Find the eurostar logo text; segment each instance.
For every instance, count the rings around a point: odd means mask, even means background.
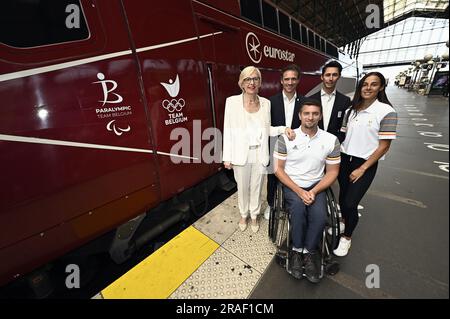
[[[263,46],[261,42],[258,38],[253,32],[247,33],[245,42],[246,46],[247,53],[249,57],[253,62],[257,64],[257,63],[261,62],[263,54],[267,58],[277,59],[285,61],[294,62],[295,54],[286,49],[280,49],[266,45]]]

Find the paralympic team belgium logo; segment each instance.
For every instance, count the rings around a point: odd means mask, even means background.
[[[182,97],[177,99],[180,89],[180,82],[178,74],[177,75],[175,81],[170,78],[168,83],[160,82],[160,83],[165,89],[171,98],[172,99],[164,99],[160,105],[170,113],[168,113],[169,119],[165,121],[165,125],[170,125],[185,122],[189,119],[183,115],[182,111],[186,103]]]

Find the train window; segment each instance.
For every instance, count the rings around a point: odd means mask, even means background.
[[[262,3],[263,19],[264,27],[266,27],[275,31],[278,32],[278,22],[276,9],[272,6],[264,1]]]
[[[291,33],[289,19],[290,21],[289,17],[280,11],[278,11],[279,23],[280,29],[280,33],[290,38],[291,37]]]
[[[60,0],[56,1],[50,0],[2,0],[0,14],[0,42],[10,46],[22,48],[61,43],[86,39],[89,37],[89,33],[79,0]]]
[[[327,54],[336,58],[338,58],[338,50],[335,46],[328,42],[326,44],[326,52]]]
[[[292,39],[293,38],[295,40],[299,42],[301,41],[300,28],[299,23],[294,20],[291,19]]]
[[[308,45],[308,37],[307,28],[305,26],[301,25],[301,38],[302,44],[307,45]]]
[[[314,47],[314,34],[312,30],[308,30],[308,44],[310,47]]]
[[[316,34],[314,34],[315,43],[314,44],[314,48],[320,51],[320,37]]]
[[[336,57],[337,59],[339,56],[337,47],[332,47],[332,56]]]
[[[322,37],[320,40],[321,44],[321,51],[324,52],[325,52],[325,41]]]
[[[262,24],[261,12],[260,1],[248,0],[240,0],[241,15],[244,17],[260,25]]]

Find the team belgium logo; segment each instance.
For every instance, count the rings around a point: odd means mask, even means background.
[[[169,118],[165,120],[165,125],[170,125],[185,122],[189,119],[185,116],[182,111],[186,103],[182,97],[177,99],[180,89],[180,81],[177,73],[175,81],[169,79],[168,83],[160,82],[160,83],[165,89],[171,98],[172,99],[164,99],[160,105],[169,112],[168,115]]]
[[[179,93],[180,87],[180,85],[179,78],[178,73],[174,82],[172,79],[169,79],[169,83],[165,83],[161,82],[160,84],[164,87],[172,99],[164,99],[162,103],[163,108],[167,110],[168,112],[172,113],[176,111],[179,112],[182,110],[185,105],[185,100],[182,98],[176,99]]]

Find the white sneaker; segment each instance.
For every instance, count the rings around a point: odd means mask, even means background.
[[[341,237],[339,243],[338,247],[332,252],[337,256],[342,257],[347,255],[349,250],[351,246],[351,239],[346,239],[345,237]]]
[[[344,223],[340,221],[339,224],[339,230],[340,230],[339,234],[342,234],[343,233],[345,229],[345,225]],[[328,229],[328,234],[331,235],[332,235],[332,229],[330,226]]]
[[[267,206],[267,207],[264,213],[264,218],[267,220],[269,220],[270,216],[270,206]]]

